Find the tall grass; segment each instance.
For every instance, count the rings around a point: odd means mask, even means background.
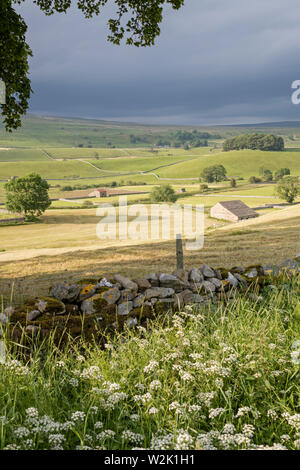
[[[300,294],[299,280],[283,280],[275,286],[266,288],[257,302],[240,296],[226,306],[212,304],[199,310],[190,308],[166,318],[164,324],[159,320],[146,330],[140,327],[134,331],[127,331],[115,338],[108,338],[104,351],[96,345],[72,345],[60,352],[49,342],[47,348],[36,348],[28,362],[22,363],[16,360],[14,344],[7,344],[7,362],[0,366],[0,449],[131,449],[135,448],[156,449],[244,449],[255,448],[296,449],[300,447],[299,372],[297,342],[300,338],[300,323],[295,312],[299,307]]]

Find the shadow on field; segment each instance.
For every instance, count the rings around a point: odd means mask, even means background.
[[[99,277],[116,273],[121,273],[132,278],[155,272],[171,272],[176,268],[175,241],[166,243],[148,244],[125,247],[113,247],[101,249],[94,251],[79,251],[60,255],[34,258],[27,260],[0,263],[0,293],[7,301],[12,293],[16,302],[21,302],[24,297],[47,294],[50,286],[57,282],[64,281],[73,282],[84,277]],[[245,266],[255,264],[279,263],[287,258],[294,258],[300,251],[299,235],[300,231],[300,217],[293,218],[271,223],[267,226],[262,224],[255,225],[255,229],[251,227],[243,229],[236,226],[236,231],[215,231],[206,235],[204,248],[199,251],[185,251],[185,268],[196,266],[206,263],[216,268],[221,266],[228,268],[238,265]]]

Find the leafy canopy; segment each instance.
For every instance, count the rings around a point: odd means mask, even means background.
[[[279,198],[284,200],[289,203],[293,203],[298,194],[299,196],[300,194],[300,186],[299,179],[295,177],[287,176],[281,179],[280,179],[277,185],[275,190],[275,194],[277,194]]]
[[[2,107],[5,127],[8,132],[21,126],[21,116],[26,113],[32,91],[28,74],[29,70],[28,59],[33,54],[24,37],[28,27],[22,17],[14,10],[14,4],[21,4],[26,0],[0,0],[0,78],[6,83],[7,101]],[[108,41],[119,45],[125,37],[128,45],[140,46],[144,47],[153,45],[160,32],[160,26],[163,16],[163,7],[168,4],[175,10],[181,9],[185,0],[77,0],[77,7],[87,19],[100,14],[104,5],[114,3],[116,8],[116,16],[108,21],[109,32]],[[55,13],[66,13],[75,2],[71,0],[34,0],[34,2],[45,14],[49,16]]]
[[[282,137],[269,134],[252,133],[238,136],[231,138],[225,140],[223,144],[223,150],[225,151],[245,149],[257,150],[268,151],[284,151],[284,141]]]
[[[226,180],[226,170],[224,166],[222,165],[214,165],[204,168],[201,174],[201,178],[205,181],[209,183],[216,182],[220,182]]]
[[[35,173],[32,173],[24,177],[11,180],[5,185],[6,195],[6,208],[10,211],[23,214],[27,220],[33,220],[44,212],[51,204],[48,193],[49,187],[48,183],[39,175]]]
[[[170,202],[174,203],[175,202],[177,198],[174,189],[169,185],[164,185],[153,188],[151,195],[151,198],[153,202]]]

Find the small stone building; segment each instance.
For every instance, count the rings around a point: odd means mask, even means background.
[[[236,222],[247,219],[252,218],[258,217],[258,214],[254,210],[249,207],[243,202],[239,200],[235,200],[233,201],[228,201],[220,202],[211,208],[210,215],[212,218],[227,220],[232,222]]]
[[[96,189],[88,195],[90,196],[88,197],[94,197],[98,198],[102,197],[106,197],[108,196],[107,191],[106,189]]]

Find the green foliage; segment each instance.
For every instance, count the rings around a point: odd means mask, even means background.
[[[201,147],[206,147],[208,144],[208,139],[219,139],[222,137],[217,134],[212,134],[208,132],[202,132],[195,129],[191,132],[184,130],[185,131],[180,130],[175,133],[174,138],[173,147],[185,147],[187,145],[194,148]]]
[[[27,111],[31,90],[30,81],[28,77],[28,69],[29,71],[28,59],[32,54],[30,48],[26,43],[25,35],[27,30],[27,26],[21,16],[17,14],[12,5],[11,0],[1,0],[0,5],[0,78],[4,81],[6,88],[6,103],[1,105],[0,108],[4,117],[4,123],[8,132],[21,126],[21,116]]]
[[[208,185],[206,184],[200,184],[200,190],[203,194],[203,192],[207,192],[209,189]]]
[[[51,204],[48,194],[49,186],[46,180],[42,179],[40,175],[32,173],[27,176],[11,180],[5,185],[6,195],[6,207],[9,211],[23,214],[27,220],[33,220],[44,212]]]
[[[271,171],[272,170],[265,169],[263,175],[263,180],[267,182],[272,181],[273,179],[273,175]]]
[[[282,168],[278,170],[275,173],[275,179],[278,180],[285,176],[290,175],[290,173],[291,173],[289,168]]]
[[[251,176],[249,179],[249,183],[251,184],[255,184],[263,182],[262,181],[261,179],[255,176]]]
[[[237,185],[236,179],[232,178],[230,180],[230,186],[233,188],[235,188]]]
[[[174,189],[169,185],[164,185],[153,188],[151,195],[151,200],[156,203],[161,202],[170,202],[174,203],[176,201],[177,197],[176,197]]]
[[[295,451],[299,442],[299,365],[297,361],[298,349],[294,346],[300,337],[300,323],[296,317],[299,312],[299,288],[296,277],[293,281],[285,277],[280,285],[275,281],[274,290],[264,288],[261,302],[252,300],[246,296],[237,296],[225,305],[203,304],[201,310],[194,308],[169,317],[166,313],[145,329],[128,331],[113,338],[105,337],[105,348],[95,344],[89,345],[84,342],[72,342],[59,352],[50,339],[42,348],[33,348],[29,360],[19,363],[16,343],[7,342],[7,362],[1,366],[0,399],[1,430],[0,449],[24,449],[36,450],[61,448],[65,450],[105,448],[114,451],[142,447],[148,449],[208,449],[230,450],[282,446]]]
[[[289,176],[285,176],[287,177],[280,179],[275,189],[275,193],[279,198],[284,200],[289,203],[293,203],[298,194],[300,194],[300,188],[299,179],[294,177]]]
[[[22,17],[16,13],[11,3],[20,4],[23,0],[0,0],[0,77],[6,83],[7,101],[2,107],[6,129],[10,131],[21,126],[21,116],[26,112],[31,92],[30,80],[28,76],[28,58],[33,55],[25,39],[27,27]],[[178,10],[183,6],[185,0],[159,0],[144,2],[137,0],[114,0],[116,11],[116,17],[108,20],[109,31],[108,40],[115,44],[120,44],[124,37],[127,36],[126,41],[128,45],[140,46],[144,47],[153,45],[156,38],[160,33],[160,26],[163,16],[163,7],[167,4],[171,5],[173,9]],[[72,5],[71,0],[37,0],[33,2],[48,16],[58,13],[66,13]],[[86,18],[91,18],[100,14],[100,8],[107,4],[108,0],[86,0],[77,2],[77,6]]]
[[[236,137],[230,138],[225,140],[223,144],[223,150],[225,151],[247,149],[253,150],[272,151],[284,151],[284,141],[282,137],[277,136],[269,134],[251,133],[252,134],[241,135]]]
[[[223,165],[213,165],[203,169],[201,176],[203,180],[209,183],[216,182],[220,182],[226,180],[226,170]]]

